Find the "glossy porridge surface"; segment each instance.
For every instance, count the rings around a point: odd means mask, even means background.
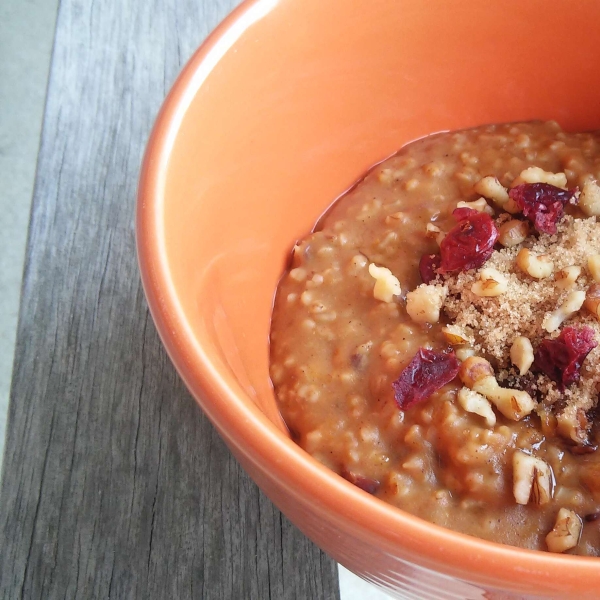
[[[440,251],[434,235],[426,231],[428,223],[448,232],[457,224],[452,214],[458,202],[478,199],[473,186],[485,176],[494,176],[507,188],[525,168],[535,166],[552,173],[565,173],[570,189],[600,177],[600,137],[597,133],[565,134],[556,123],[535,122],[492,126],[440,134],[414,142],[377,167],[329,210],[314,232],[295,246],[291,268],[277,290],[271,334],[271,376],[282,415],[296,441],[319,461],[380,498],[434,523],[483,538],[526,548],[546,549],[545,537],[553,528],[560,508],[573,510],[583,523],[581,538],[571,553],[600,555],[600,452],[594,452],[595,430],[591,409],[586,453],[573,452],[573,443],[543,421],[544,401],[524,419],[515,422],[496,411],[496,423],[491,427],[481,416],[462,409],[456,397],[462,385],[458,377],[425,400],[403,410],[399,409],[392,385],[420,348],[446,349],[449,343],[442,333],[445,317],[435,324],[415,323],[406,312],[406,294],[422,283],[418,268],[422,256]],[[516,503],[513,488],[513,454],[519,450],[543,459],[552,468],[552,498],[544,505]],[[401,284],[402,292],[388,303],[375,298],[370,263],[388,268]],[[595,237],[589,244],[591,254],[600,254]],[[597,347],[587,360],[597,360]],[[597,334],[596,320],[588,318]]]

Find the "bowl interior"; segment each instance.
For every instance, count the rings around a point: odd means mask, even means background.
[[[409,141],[434,132],[489,123],[534,119],[556,119],[565,129],[582,130],[600,127],[600,49],[595,31],[600,20],[600,3],[589,1],[506,0],[499,2],[428,0],[354,0],[262,0],[247,3],[185,70],[164,110],[155,136],[161,146],[150,150],[148,164],[161,161],[152,233],[157,237],[150,242],[163,262],[145,270],[163,274],[167,281],[150,305],[163,306],[161,333],[189,384],[201,362],[204,391],[218,391],[217,380],[243,401],[252,401],[283,431],[268,374],[270,312],[275,289],[295,241],[307,233],[327,206],[370,168]],[[228,406],[207,401],[203,406],[213,420],[224,422]]]

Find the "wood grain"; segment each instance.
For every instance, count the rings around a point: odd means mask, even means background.
[[[181,66],[216,23],[236,4],[236,0],[104,0],[63,0],[60,5],[31,218],[18,333],[0,503],[0,597],[6,599],[111,598],[326,599],[339,597],[335,564],[297,531],[272,505],[242,471],[190,397],[168,361],[148,314],[137,270],[134,239],[134,207],[137,179],[143,148],[158,108]]]

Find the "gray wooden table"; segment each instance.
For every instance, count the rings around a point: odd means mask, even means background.
[[[134,207],[138,172],[145,142],[160,104],[183,64],[207,34],[235,5],[237,0],[62,0],[59,10],[29,233],[0,499],[0,598],[55,599],[121,598],[326,599],[339,597],[335,564],[304,537],[273,506],[241,470],[182,385],[161,346],[147,310],[137,270],[134,237]]]

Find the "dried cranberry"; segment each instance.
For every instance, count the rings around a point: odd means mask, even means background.
[[[576,196],[577,188],[566,190],[544,183],[524,183],[511,189],[509,193],[510,198],[516,202],[525,217],[531,221],[538,232],[552,234],[556,233],[556,224],[562,219],[564,212],[564,206]]]
[[[405,410],[414,404],[428,398],[434,392],[457,377],[460,365],[454,351],[446,352],[420,348],[407,367],[403,370],[398,379],[392,383],[395,399],[400,409]]]
[[[470,217],[476,216],[481,213],[473,208],[465,207],[462,207],[454,209],[452,214],[456,221],[460,222],[466,220]]]
[[[561,390],[579,380],[581,365],[590,351],[597,346],[593,329],[587,326],[579,328],[570,326],[564,329],[556,339],[546,339],[541,342],[535,354],[534,365],[551,379],[556,382]]]
[[[343,468],[341,475],[348,481],[363,490],[370,494],[375,494],[379,488],[380,482],[374,479],[353,473],[354,472],[344,469]]]
[[[419,269],[422,281],[426,284],[428,284],[435,279],[437,275],[437,271],[441,265],[441,256],[438,254],[422,255],[419,265]]]
[[[467,208],[454,209],[453,214],[459,222],[444,238],[440,244],[441,258],[441,266],[438,272],[445,273],[459,271],[465,271],[482,266],[490,257],[493,252],[493,247],[498,235],[498,231],[491,217],[486,213],[480,212]]]

